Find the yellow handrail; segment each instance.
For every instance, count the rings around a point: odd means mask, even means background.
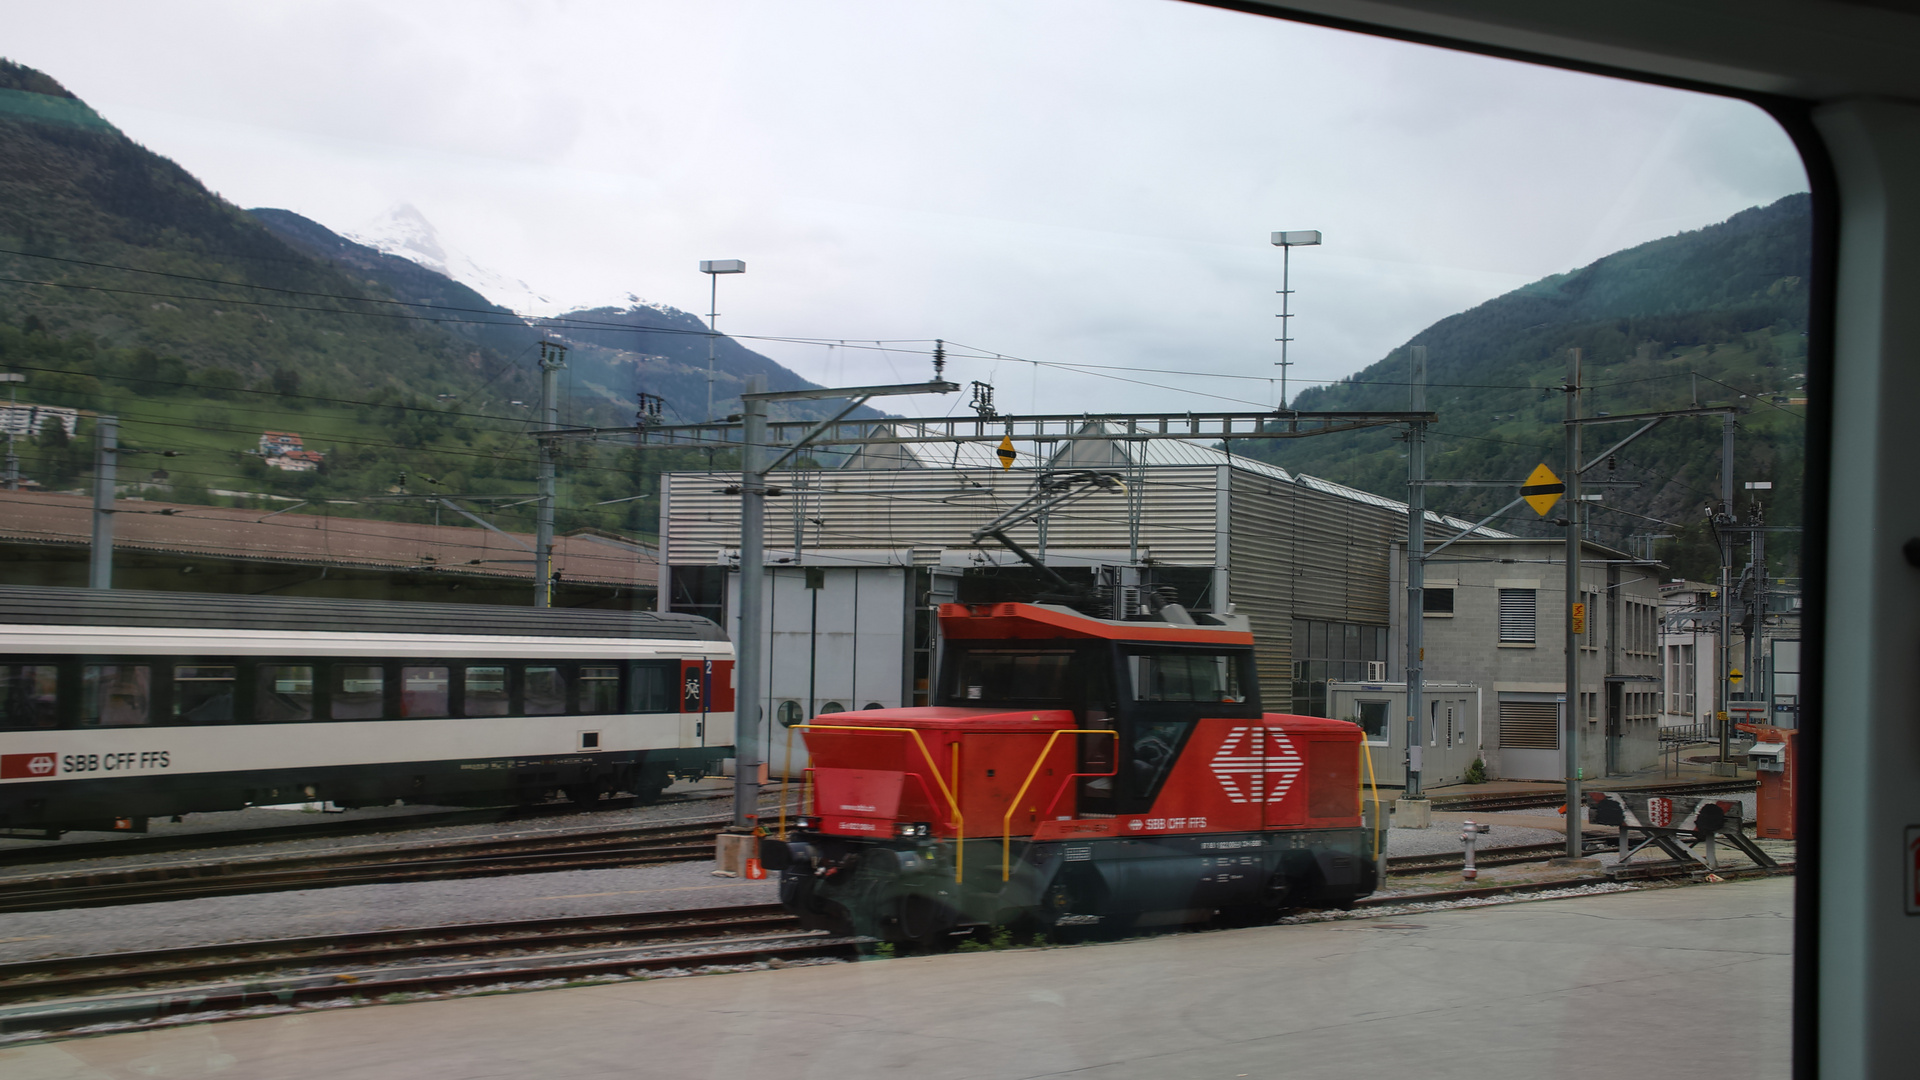
[[[921,752],[935,783],[948,802],[956,834],[955,859],[956,864],[955,877],[956,883],[962,880],[964,841],[964,819],[956,799],[948,787],[918,730],[911,728],[895,728],[843,725],[829,725],[803,724],[794,727],[807,730],[835,730],[859,733],[891,733],[911,735]]]
[[[793,727],[789,725],[787,731],[784,767],[780,792],[779,838],[783,841],[787,839],[787,829],[786,825],[789,783],[791,775],[791,757],[793,734]]]
[[[1010,878],[1011,819],[1058,737],[1064,734],[1104,734],[1114,737],[1115,743],[1116,774],[1118,758],[1118,732],[1112,729],[1058,729],[1053,731],[1021,787],[1009,804],[1009,808],[1003,819],[1003,882]]]
[[[1369,790],[1373,793],[1374,816],[1372,832],[1373,848],[1373,858],[1377,862],[1379,855],[1379,838],[1381,830],[1380,809],[1375,771],[1372,765],[1370,751],[1363,735],[1360,745],[1361,752],[1367,768]]]

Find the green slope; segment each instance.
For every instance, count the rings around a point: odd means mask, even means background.
[[[1563,472],[1564,381],[1570,349],[1582,349],[1586,416],[1731,403],[1741,409],[1735,440],[1736,503],[1745,514],[1747,481],[1772,481],[1775,489],[1761,496],[1770,524],[1799,524],[1805,431],[1803,398],[1810,238],[1809,197],[1797,194],[1709,227],[1630,248],[1575,271],[1544,279],[1430,326],[1407,344],[1428,347],[1428,406],[1441,415],[1428,449],[1429,474],[1437,478],[1520,480],[1539,462]],[[1637,534],[1672,533],[1653,550],[1679,574],[1710,577],[1716,563],[1702,508],[1718,495],[1721,431],[1718,419],[1669,420],[1586,475],[1590,478],[1640,482],[1641,488],[1609,494],[1593,516],[1595,538],[1625,549]],[[1398,498],[1406,497],[1404,446],[1390,433],[1382,431],[1235,447],[1293,469]],[[1410,403],[1408,353],[1405,346],[1346,380],[1300,393],[1294,405],[1301,410],[1406,409]],[[1513,496],[1497,489],[1445,488],[1430,492],[1430,507],[1473,519],[1494,511]],[[1790,535],[1769,543],[1773,573],[1797,574],[1798,539]],[[1586,432],[1588,458],[1634,429],[1604,425]],[[1547,531],[1524,506],[1496,523],[1522,534]]]

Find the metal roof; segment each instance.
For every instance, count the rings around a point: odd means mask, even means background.
[[[535,637],[579,637],[725,641],[721,628],[709,620],[692,615],[462,604],[455,605],[319,598],[302,598],[16,586],[0,586],[0,624],[118,627],[207,628],[293,632],[379,633]]]
[[[295,564],[453,572],[491,577],[531,579],[534,537],[529,534],[503,534],[476,527],[418,524],[309,513],[275,513],[265,510],[164,503],[123,498],[115,503],[114,549]],[[53,493],[0,492],[0,540],[85,548],[91,543],[92,506],[88,497]],[[587,535],[554,538],[554,566],[566,580],[653,588],[658,583],[656,553],[644,547]]]

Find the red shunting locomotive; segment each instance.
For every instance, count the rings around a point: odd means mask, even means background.
[[[945,647],[934,706],[823,715],[800,727],[811,758],[800,816],[760,843],[763,865],[780,873],[781,900],[807,927],[927,945],[981,926],[1025,926],[1059,940],[1220,918],[1233,923],[1269,922],[1290,907],[1344,907],[1373,891],[1378,879],[1377,842],[1361,821],[1362,736],[1352,722],[1262,712],[1245,617],[1194,615],[1169,604],[1154,618],[1102,619],[1048,604],[943,605],[939,614]]]

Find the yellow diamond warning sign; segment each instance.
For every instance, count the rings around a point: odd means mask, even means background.
[[[1520,494],[1534,511],[1543,517],[1552,510],[1566,490],[1565,485],[1554,472],[1542,462],[1532,471],[1520,489]]]
[[[1737,685],[1743,678],[1743,673],[1737,669],[1731,669],[1728,675],[1728,681]]]
[[[1005,436],[997,448],[996,454],[1001,463],[1003,470],[1011,469],[1016,459],[1017,453],[1011,441],[1010,436]]]

